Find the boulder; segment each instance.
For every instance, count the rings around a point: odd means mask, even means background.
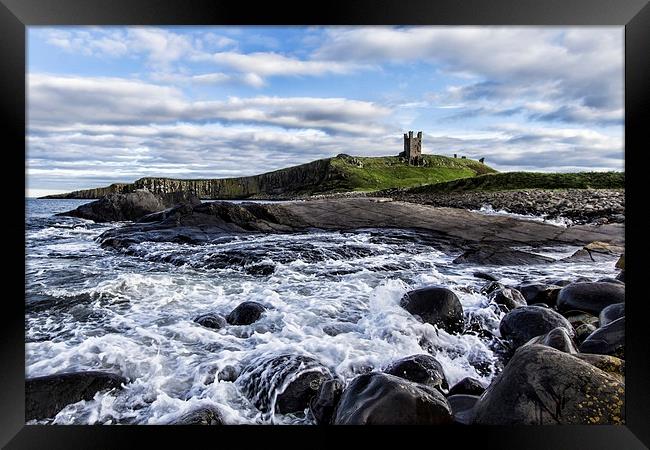
[[[206,313],[195,318],[193,321],[205,327],[213,329],[220,329],[226,327],[226,320],[221,316],[217,314],[211,313]]]
[[[573,337],[575,335],[574,330],[570,323],[562,316],[553,310],[536,306],[527,306],[514,309],[505,315],[501,321],[499,328],[501,334],[505,339],[509,340],[514,348],[520,347],[531,339],[546,333],[558,327],[564,328],[569,336]]]
[[[526,283],[528,284],[523,284],[517,287],[517,289],[522,295],[528,304],[543,303],[549,306],[555,306],[560,287],[552,285],[537,283]]]
[[[625,271],[623,270],[621,270],[619,274],[616,276],[616,280],[620,281],[624,283],[625,283]]]
[[[625,387],[618,377],[613,376],[574,356],[546,346],[536,345],[527,345],[518,349],[501,374],[496,377],[474,407],[472,424],[487,425],[536,425],[559,424],[624,424],[624,395]]]
[[[385,369],[384,372],[413,382],[436,388],[442,390],[447,391],[448,385],[442,365],[432,356],[425,354],[420,354],[407,357],[394,362]]]
[[[387,374],[378,372],[371,372],[355,377],[344,391],[337,407],[332,423],[336,425],[436,425],[452,423],[452,414],[450,406],[444,396],[436,389]]]
[[[588,312],[597,315],[606,307],[612,304],[625,302],[625,286],[622,284],[595,282],[578,282],[566,286],[561,289],[558,295],[557,303],[559,311],[564,311],[576,309]]]
[[[577,310],[563,311],[562,314],[572,325],[574,329],[581,325],[586,324],[595,325],[597,328],[599,321],[598,317],[594,315],[584,311]]]
[[[599,319],[599,323],[601,327],[602,327],[622,317],[624,317],[625,313],[625,303],[617,303],[606,307],[600,312]]]
[[[95,371],[71,372],[33,378],[25,380],[25,420],[52,418],[67,405],[84,400],[91,400],[97,392],[106,390],[119,389],[128,382],[126,378],[110,373]]]
[[[248,397],[257,408],[266,413],[274,411],[283,414],[301,412],[308,408],[311,400],[318,392],[321,384],[325,381],[332,378],[331,372],[315,359],[307,356],[286,354],[278,356],[263,356],[252,361],[248,366],[244,368],[236,383],[241,387],[241,391]]]
[[[473,417],[473,409],[479,399],[479,395],[458,394],[457,394],[446,397],[452,411],[454,423],[462,425],[470,425]]]
[[[461,255],[452,261],[455,264],[464,264],[466,263],[484,265],[495,265],[499,266],[506,265],[512,265],[519,266],[523,265],[546,264],[556,261],[548,257],[513,249],[496,247],[486,247],[484,246],[477,249],[471,249],[466,251]]]
[[[620,255],[624,248],[621,246],[609,243],[594,241],[576,252],[570,256],[561,260],[564,262],[598,262],[605,261],[613,256]]]
[[[451,333],[463,331],[463,308],[456,294],[449,289],[442,287],[433,286],[408,292],[402,299],[400,305],[402,307],[412,314],[420,317],[422,321],[441,328]]]
[[[535,344],[548,346],[567,353],[573,354],[578,353],[575,343],[564,327],[557,327],[545,334],[534,338],[527,342],[525,345],[535,345]]]
[[[491,273],[478,271],[473,273],[473,276],[477,278],[486,280],[491,281],[498,281],[498,277],[497,277]]]
[[[223,425],[223,419],[220,411],[215,408],[209,407],[202,407],[189,412],[184,415],[168,424],[172,425]]]
[[[344,386],[342,382],[335,379],[325,381],[321,384],[317,394],[312,399],[309,406],[311,414],[314,418],[316,423],[320,425],[327,425],[331,423],[332,417],[340,399]]]
[[[579,347],[581,353],[589,353],[605,355],[610,355],[625,359],[624,353],[625,341],[625,317],[620,318],[604,326],[599,328],[586,338]]]
[[[625,256],[626,255],[622,254],[619,259],[615,265],[615,267],[622,270],[623,272],[625,269]]]
[[[448,393],[449,396],[456,395],[473,395],[480,396],[485,390],[485,388],[480,381],[474,378],[469,377],[465,377],[451,388]]]
[[[267,309],[259,303],[252,301],[248,301],[242,303],[235,308],[226,318],[227,323],[231,325],[249,325],[259,320],[262,314]]]
[[[197,197],[188,194],[180,195],[167,194],[163,195],[156,195],[147,190],[140,189],[129,193],[111,193],[100,199],[80,206],[74,210],[58,214],[56,215],[77,217],[98,222],[123,221],[134,221],[150,214],[165,210],[165,209],[178,203],[186,203],[192,206],[201,202]]]
[[[510,310],[514,309],[518,307],[527,306],[527,302],[521,293],[515,289],[511,288],[504,288],[493,291],[489,296],[489,299],[497,304],[506,306]]]
[[[240,369],[231,365],[227,365],[221,369],[218,373],[217,380],[227,382],[232,382],[236,381],[240,374]]]

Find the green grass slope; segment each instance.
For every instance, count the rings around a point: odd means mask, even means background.
[[[408,193],[433,193],[437,192],[444,193],[475,191],[488,191],[534,189],[624,189],[624,172],[595,172],[561,173],[515,172],[503,172],[483,175],[408,189]]]
[[[497,172],[486,165],[474,160],[448,157],[436,155],[423,155],[423,164],[418,166],[408,165],[400,158],[395,156],[377,157],[355,157],[344,155],[340,155],[330,160],[332,176],[319,187],[322,192],[373,191],[394,188],[402,188],[432,184]]]

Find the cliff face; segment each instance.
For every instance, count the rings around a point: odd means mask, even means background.
[[[401,157],[354,157],[341,154],[336,157],[314,161],[301,165],[253,176],[235,178],[190,180],[148,177],[127,184],[123,183],[113,184],[107,187],[83,190],[45,197],[50,198],[96,199],[112,193],[129,193],[139,189],[145,189],[155,194],[166,194],[179,191],[193,194],[202,199],[291,198],[303,195],[355,191],[374,191],[387,188],[416,186],[475,176],[479,174],[494,172],[490,167],[470,159],[458,159],[434,155],[422,155],[419,166],[410,165]]]
[[[44,198],[62,198],[91,199],[100,198],[111,193],[125,193],[132,192],[138,189],[146,189],[156,194],[163,194],[180,191],[193,193],[202,199],[241,199],[256,196],[268,196],[273,197],[290,196],[319,191],[319,186],[340,176],[337,170],[331,166],[330,159],[323,159],[306,164],[248,177],[216,179],[208,179],[188,180],[150,177],[138,179],[133,184],[118,183],[105,187],[76,191],[64,194],[51,195]]]

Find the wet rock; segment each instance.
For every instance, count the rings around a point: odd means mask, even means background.
[[[619,259],[615,265],[615,267],[622,270],[623,272],[625,269],[625,256],[626,255],[622,254]]]
[[[400,305],[402,307],[412,314],[420,317],[422,321],[439,327],[449,332],[460,332],[463,327],[463,308],[456,294],[447,288],[434,286],[420,289],[408,292],[402,299]]]
[[[575,328],[576,333],[575,342],[579,345],[591,334],[598,328],[592,324],[584,323]]]
[[[354,332],[358,331],[357,325],[352,323],[346,322],[339,322],[327,324],[323,326],[323,332],[330,336],[336,336],[342,334]]]
[[[554,259],[535,254],[513,249],[496,247],[492,248],[483,246],[477,249],[468,250],[460,256],[453,260],[453,264],[467,264],[465,263],[484,265],[525,265],[544,264],[554,262]]]
[[[497,376],[476,404],[474,410],[473,424],[488,425],[536,425],[559,424],[618,424],[624,422],[624,385],[619,379],[574,356],[549,347],[538,345],[530,345],[519,348],[501,374]]]
[[[534,345],[536,344],[543,345],[554,348],[563,352],[573,354],[578,353],[578,351],[575,344],[565,328],[561,327],[557,327],[545,334],[532,339],[524,345]]]
[[[219,410],[212,407],[202,407],[187,413],[170,423],[170,425],[223,425],[223,419]]]
[[[473,409],[479,399],[479,395],[459,394],[455,394],[446,398],[452,410],[454,423],[462,425],[470,425],[473,418]]]
[[[578,283],[573,283],[561,289],[558,296],[558,310],[565,311],[575,309],[586,311],[597,315],[606,307],[612,304],[625,302],[625,286],[621,284],[592,282],[580,282]]]
[[[511,342],[514,348],[520,347],[531,339],[546,333],[558,327],[563,327],[572,338],[575,334],[572,326],[565,318],[553,310],[535,306],[527,306],[514,309],[504,316],[499,327],[502,336]]]
[[[226,318],[227,323],[231,325],[249,325],[259,320],[262,314],[267,309],[259,303],[251,301],[240,303]]]
[[[480,396],[485,390],[485,388],[480,381],[474,378],[469,377],[465,377],[451,388],[448,394],[449,396],[456,395],[473,395]]]
[[[481,293],[487,296],[498,290],[505,289],[506,289],[506,286],[496,281],[492,282],[490,282],[481,287],[480,292]]]
[[[385,369],[384,372],[410,381],[439,389],[445,391],[449,388],[442,365],[432,356],[425,354],[420,354],[407,357],[394,362]]]
[[[226,382],[232,382],[236,381],[240,374],[240,370],[234,366],[230,365],[226,365],[219,371],[218,376],[218,380]]]
[[[193,321],[205,327],[217,330],[225,327],[227,323],[225,319],[221,316],[217,314],[213,313],[206,313],[195,318]]]
[[[342,382],[335,379],[331,379],[323,382],[320,386],[317,395],[313,397],[310,403],[310,411],[317,424],[322,425],[330,424],[333,415],[342,394],[344,386]]]
[[[478,271],[473,273],[473,276],[477,278],[486,280],[491,281],[498,281],[498,277],[490,273]]]
[[[586,338],[579,347],[581,353],[588,353],[606,355],[610,355],[625,359],[624,353],[625,339],[625,316],[621,318],[609,323],[603,327],[599,328]]]
[[[267,413],[273,411],[284,414],[304,411],[309,405],[312,398],[317,394],[321,384],[325,381],[332,378],[330,371],[314,358],[301,355],[283,355],[279,356],[265,356],[255,359],[243,370],[236,383],[241,386],[241,390],[259,410]]]
[[[509,310],[528,305],[525,299],[521,293],[515,289],[511,288],[504,288],[492,292],[489,296],[489,299],[493,301],[497,304],[506,306]]]
[[[624,249],[623,246],[602,242],[594,241],[576,252],[569,257],[562,259],[565,262],[599,262],[608,260],[613,256],[620,255]]]
[[[399,378],[391,375],[378,372],[372,372],[355,377],[343,393],[333,419],[333,424],[338,425],[431,425],[448,424],[452,422],[452,415],[450,406],[444,396],[436,389]]]
[[[525,299],[528,304],[544,303],[550,306],[556,306],[557,296],[560,290],[559,286],[536,283],[529,283],[527,284],[523,284],[517,287],[517,289]]]
[[[617,303],[606,307],[600,312],[599,319],[599,323],[601,327],[602,327],[622,317],[624,317],[625,313],[625,303]]]
[[[616,276],[616,280],[620,281],[624,283],[625,283],[625,271],[623,270]]]
[[[265,276],[270,275],[274,273],[276,269],[274,264],[266,263],[261,263],[259,264],[255,264],[247,266],[246,265],[244,269],[246,273],[252,275]]]
[[[134,192],[126,193],[111,193],[100,199],[80,206],[74,210],[58,214],[57,215],[77,217],[98,222],[123,221],[131,221],[139,219],[147,215],[161,211],[177,203],[185,202],[191,205],[194,205],[201,202],[195,197],[191,196],[179,197],[171,195],[156,195],[147,190],[135,190]]]
[[[97,392],[114,389],[119,389],[129,381],[125,378],[111,373],[94,371],[76,372],[64,373],[28,379],[25,382],[25,420],[52,418],[67,405],[84,400],[91,400]]]

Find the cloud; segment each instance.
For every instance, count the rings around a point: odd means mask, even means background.
[[[417,27],[403,28],[381,27],[333,28],[328,30],[326,42],[313,54],[316,59],[370,63],[382,61],[404,64],[426,62],[439,65],[442,72],[452,75],[462,74],[465,84],[451,86],[436,95],[441,104],[465,102],[471,110],[488,114],[508,111],[529,114],[537,120],[543,120],[582,123],[616,123],[622,121],[623,87],[623,27],[616,27],[559,29],[526,27]],[[555,104],[556,114],[540,115],[528,110],[521,102],[544,100]]]
[[[204,101],[191,101],[185,98],[180,90],[171,87],[118,78],[68,77],[32,73],[28,77],[30,123],[68,123],[139,124],[157,122],[204,121],[257,124],[295,129],[315,129],[337,134],[375,134],[384,132],[387,128],[380,121],[392,112],[386,107],[371,102],[338,98],[296,97],[274,97],[264,96],[245,98],[231,97],[226,100]]]

